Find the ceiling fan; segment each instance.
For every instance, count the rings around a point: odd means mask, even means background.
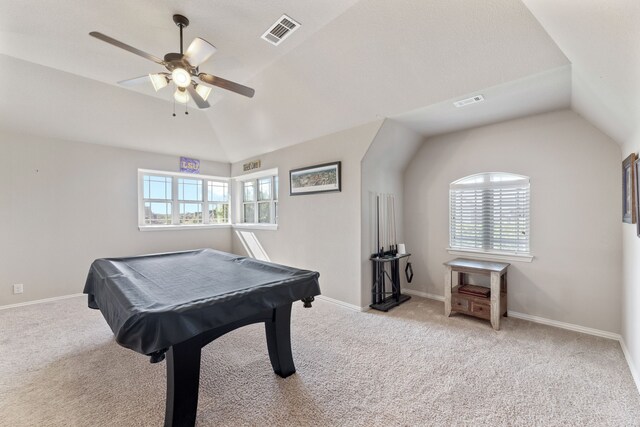
[[[195,38],[183,54],[183,29],[189,25],[189,20],[184,16],[177,14],[172,16],[174,23],[180,28],[180,53],[168,53],[162,59],[121,42],[99,32],[89,32],[91,36],[161,65],[165,67],[168,72],[155,73],[119,82],[119,84],[127,86],[138,84],[150,81],[156,92],[165,87],[172,81],[175,86],[174,99],[178,102],[186,104],[191,98],[200,109],[204,109],[210,106],[207,100],[212,88],[196,82],[195,77],[201,81],[251,98],[255,92],[252,88],[209,74],[199,72],[199,66],[210,58],[217,50],[213,45],[201,38]]]

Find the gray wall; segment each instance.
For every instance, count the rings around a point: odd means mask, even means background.
[[[360,218],[361,208],[360,203],[361,185],[360,162],[383,121],[379,121],[319,138],[260,156],[262,170],[278,167],[279,174],[279,223],[277,231],[257,230],[242,230],[252,232],[264,249],[271,261],[320,272],[320,284],[323,295],[358,307],[362,306],[360,287]],[[289,196],[289,169],[342,160],[342,191],[338,193],[327,193],[293,196]],[[247,255],[236,233],[241,230],[233,232],[233,252]],[[232,165],[232,176],[242,175],[242,161]]]
[[[503,171],[526,175],[531,178],[531,251],[535,257],[532,263],[512,262],[509,272],[509,310],[616,333],[620,331],[622,244],[620,226],[620,147],[614,142],[572,111],[565,110],[445,135],[428,139],[410,163],[405,173],[405,225],[407,244],[413,254],[412,259],[416,276],[411,286],[415,290],[439,295],[443,294],[443,262],[453,258],[445,249],[448,245],[448,189],[451,182],[462,177],[479,172]]]
[[[226,251],[231,250],[230,229],[182,230],[140,232],[137,227],[137,168],[178,171],[178,157],[97,145],[0,132],[0,149],[3,164],[0,168],[0,277],[0,305],[11,304],[81,292],[91,262],[98,257],[113,257],[205,247],[211,247]],[[229,176],[230,164],[203,161],[201,165],[202,173],[220,176]],[[24,294],[12,295],[13,283],[24,283]]]
[[[376,249],[376,213],[375,193],[393,194],[395,199],[397,242],[404,243],[405,236],[403,223],[404,197],[403,172],[410,159],[420,147],[424,139],[421,135],[399,123],[386,118],[361,163],[362,172],[361,251],[361,272],[362,306],[368,306],[371,302],[371,292],[372,274],[370,256]],[[401,286],[406,286],[405,274],[401,274]],[[404,260],[401,267],[405,266]]]

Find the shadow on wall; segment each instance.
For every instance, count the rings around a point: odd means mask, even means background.
[[[268,255],[253,232],[236,230],[236,234],[243,246],[245,251],[249,257],[261,260],[270,262],[271,261]]]

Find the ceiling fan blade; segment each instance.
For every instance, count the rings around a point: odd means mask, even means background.
[[[206,83],[217,86],[224,89],[246,96],[251,98],[255,95],[255,90],[246,86],[212,75],[204,73],[200,73],[198,76],[200,80]]]
[[[146,75],[142,76],[117,82],[120,85],[130,87],[139,85],[145,83],[150,83],[150,80],[149,75]]]
[[[190,85],[186,88],[196,104],[200,109],[205,109],[210,107],[210,104],[199,95],[192,85]]]
[[[142,51],[119,41],[103,34],[98,32],[90,32],[89,35],[110,44],[130,52],[144,58],[164,66],[164,61],[159,58],[155,56]]]
[[[201,38],[195,38],[189,46],[185,54],[185,56],[188,61],[193,67],[197,67],[208,60],[217,50],[215,46],[205,40]]]

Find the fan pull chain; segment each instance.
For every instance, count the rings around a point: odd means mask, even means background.
[[[188,106],[185,102],[185,115],[186,115],[190,114],[188,112]]]
[[[173,117],[176,117],[175,106],[175,99],[173,102]]]

